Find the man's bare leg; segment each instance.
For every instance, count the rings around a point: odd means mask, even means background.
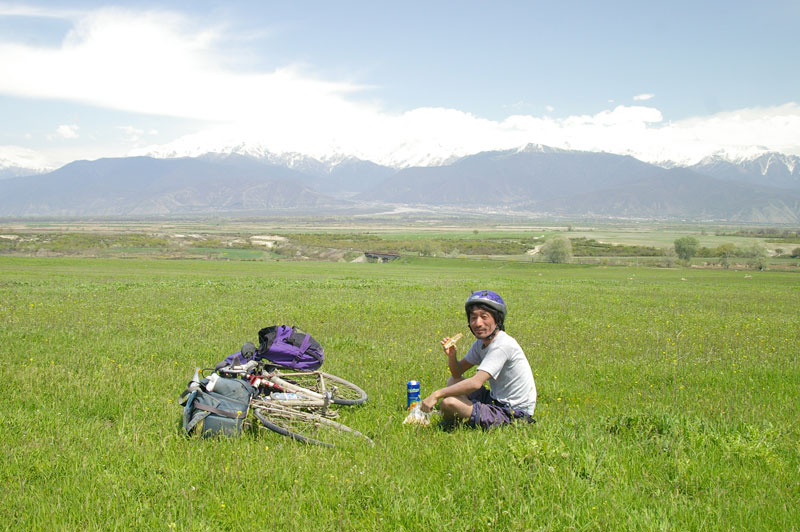
[[[469,419],[472,412],[472,401],[465,395],[459,396],[447,397],[443,399],[440,404],[443,420],[448,422],[452,422],[458,419]],[[447,380],[447,387],[465,379],[462,377],[451,377]]]

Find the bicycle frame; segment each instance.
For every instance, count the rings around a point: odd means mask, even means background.
[[[251,373],[252,367],[248,368],[246,364],[245,366],[234,366],[220,370],[221,372],[232,375],[238,375],[247,379],[259,392],[259,396],[266,400],[265,394],[274,391],[281,392],[294,393],[302,396],[302,398],[290,399],[268,399],[274,402],[285,406],[316,409],[321,415],[330,416],[329,407],[331,403],[331,394],[325,390],[324,379],[320,372],[307,372],[285,373],[276,370],[272,372]],[[304,376],[315,374],[320,378],[320,386],[322,393],[316,392],[288,381],[281,377]]]
[[[373,443],[369,437],[332,419],[339,415],[333,404],[350,405],[361,404],[367,400],[367,395],[361,388],[344,379],[321,371],[283,372],[272,365],[265,367],[263,363],[252,361],[244,365],[224,367],[214,371],[223,376],[246,379],[258,392],[250,401],[253,412],[261,427],[302,442],[332,447],[342,437]],[[279,400],[273,392],[284,392],[297,394],[297,398]]]

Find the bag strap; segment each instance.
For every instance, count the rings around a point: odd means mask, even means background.
[[[188,386],[187,389],[182,392],[179,398],[178,404],[182,406],[186,404],[188,400],[187,396],[191,393],[193,393],[189,390]]]
[[[234,419],[241,419],[247,416],[247,412],[242,412],[234,413],[218,409],[214,407],[208,405],[202,404],[197,404],[193,407],[200,410],[208,411],[215,414]]]
[[[306,334],[299,348],[301,353],[305,353],[306,351],[309,347],[311,343],[311,338],[310,334]]]
[[[321,346],[315,341],[311,338],[310,334],[306,334],[305,338],[302,343],[301,348],[301,353],[312,356],[315,359],[321,364],[323,363],[323,359],[322,350]],[[320,350],[319,354],[316,349],[309,349],[312,343],[312,342],[316,343],[316,348],[317,346]]]
[[[188,433],[194,425],[190,423],[191,412],[194,400],[198,391],[194,391],[190,393],[186,389],[185,395],[180,396],[182,401],[185,396],[186,398],[186,402],[180,404],[185,404],[183,412],[183,417],[182,421],[183,429]]]

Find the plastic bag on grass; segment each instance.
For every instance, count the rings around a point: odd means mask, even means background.
[[[413,424],[425,426],[429,426],[431,422],[430,423],[430,419],[432,412],[428,412],[426,413],[421,410],[419,403],[414,403],[409,408],[409,412],[405,419],[404,418],[403,424]]]

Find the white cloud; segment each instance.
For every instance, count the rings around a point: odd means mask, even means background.
[[[177,14],[164,12],[134,12],[115,9],[105,9],[87,13],[75,19],[74,26],[59,48],[48,49],[15,43],[0,43],[0,66],[6,74],[0,78],[0,92],[15,96],[73,101],[119,110],[213,121],[233,121],[256,114],[265,119],[284,119],[288,116],[305,116],[348,107],[342,96],[360,88],[344,83],[334,83],[303,77],[290,66],[270,73],[243,73],[227,70],[215,47],[223,37],[219,29],[211,28],[192,32],[184,28],[190,23]]]
[[[121,131],[128,142],[133,142],[135,143],[140,141],[144,135],[153,135],[158,134],[156,130],[145,131],[139,128],[132,126],[126,125],[124,126],[117,126],[117,129]]]
[[[712,153],[725,150],[732,154],[744,154],[759,145],[780,152],[800,154],[800,107],[794,103],[772,108],[748,109],[664,124],[662,113],[656,108],[619,106],[596,114],[557,118],[514,115],[500,122],[488,120],[453,109],[421,108],[397,115],[376,112],[353,115],[348,127],[319,123],[312,127],[302,124],[277,129],[250,122],[215,126],[165,145],[141,149],[131,154],[151,153],[164,156],[198,155],[207,151],[264,150],[275,152],[299,152],[323,158],[334,152],[352,155],[390,165],[424,164],[444,161],[453,155],[464,155],[486,150],[515,148],[532,142],[561,148],[627,154],[649,162],[673,161],[693,163]]]
[[[734,156],[751,153],[755,150],[765,150],[800,155],[800,105],[793,102],[779,106],[743,109],[688,119],[668,124],[654,131],[650,138],[649,153],[655,153],[654,147],[660,145],[672,155],[671,159],[695,162],[708,154],[722,151]]]
[[[79,137],[78,130],[79,130],[79,126],[73,124],[71,125],[65,125],[59,125],[56,131],[56,136],[65,139],[75,139]]]
[[[206,123],[195,132],[165,145],[143,148],[131,153],[158,153],[164,155],[192,155],[211,150],[251,148],[277,152],[296,151],[320,157],[333,153],[349,154],[389,165],[422,164],[485,150],[514,148],[531,142],[555,147],[625,153],[650,161],[675,160],[690,161],[720,150],[743,151],[759,144],[773,150],[800,154],[800,109],[796,103],[767,108],[742,110],[667,123],[656,107],[642,105],[618,106],[594,114],[560,118],[514,115],[500,121],[486,119],[455,109],[421,107],[396,114],[358,100],[367,87],[318,79],[290,65],[270,72],[242,72],[229,69],[217,50],[226,37],[222,27],[193,29],[191,21],[172,12],[133,12],[114,8],[82,13],[50,13],[73,20],[75,26],[59,47],[45,48],[0,41],[0,94],[23,97],[86,103],[91,106],[152,115],[185,117]],[[141,142],[145,132],[129,126],[121,128],[130,142]],[[77,126],[60,126],[61,137],[76,138]],[[633,99],[639,103],[653,98],[654,94],[638,94]]]
[[[0,169],[14,167],[34,169],[38,170],[47,169],[53,167],[43,157],[39,152],[23,147],[11,145],[0,146]]]

